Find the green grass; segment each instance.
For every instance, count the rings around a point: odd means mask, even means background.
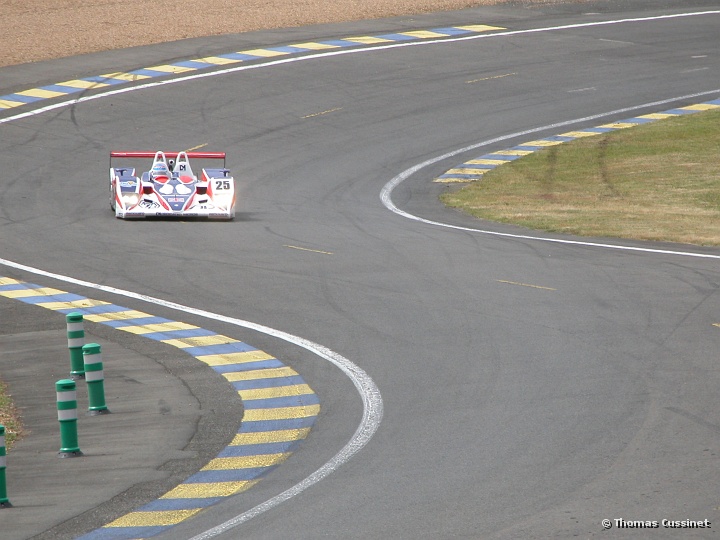
[[[443,202],[482,219],[515,224],[534,229],[577,235],[677,242],[700,245],[720,245],[720,111],[709,111],[669,119],[580,139],[544,149],[488,172],[478,181],[442,195]]]

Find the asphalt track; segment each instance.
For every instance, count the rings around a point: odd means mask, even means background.
[[[538,135],[555,135],[554,124],[718,89],[718,14],[584,26],[320,58],[135,91],[64,108],[0,125],[0,251],[2,259],[256,323],[320,343],[360,366],[378,384],[385,407],[381,425],[369,443],[349,461],[301,494],[222,534],[218,538],[536,538],[608,535],[627,537],[628,530],[604,531],[600,520],[709,520],[720,525],[717,496],[718,387],[718,259],[537,241],[530,231],[474,221],[438,206],[436,196],[443,188],[429,180],[478,153],[473,145],[502,138],[482,149],[492,151],[528,140],[524,131],[545,127]],[[3,94],[68,78],[139,66],[258,45],[281,45],[302,39],[465,24],[491,24],[514,31],[700,11],[715,7],[713,2],[603,2],[552,9],[492,8],[413,18],[237,36],[52,63],[47,70],[2,70]],[[185,149],[200,146],[231,153],[230,167],[241,182],[238,216],[233,223],[125,222],[113,220],[106,203],[106,157],[110,149]],[[154,314],[212,328],[285,358],[320,396],[323,411],[305,444],[258,486],[173,528],[166,538],[191,538],[238,516],[300,482],[332,458],[352,436],[362,417],[362,402],[350,380],[324,360],[277,338],[220,321],[155,305]],[[516,236],[458,230],[405,218],[387,210],[378,196],[388,182],[421,163],[430,163],[395,186],[391,201],[406,213],[434,222]],[[717,250],[592,239],[596,242],[717,256]],[[675,537],[677,530],[630,531],[633,537]],[[714,537],[716,527],[682,531],[691,538]],[[125,297],[123,305],[148,311],[144,301]],[[39,276],[12,268],[13,276],[36,282]],[[469,151],[433,163],[435,158],[464,147]],[[678,100],[674,107],[719,97]],[[632,115],[670,108],[640,107]],[[605,117],[608,122],[631,116],[624,112]],[[577,123],[577,129],[598,124],[594,119]],[[78,294],[98,293],[76,285]]]

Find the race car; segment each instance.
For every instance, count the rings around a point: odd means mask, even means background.
[[[206,218],[232,220],[235,215],[235,182],[225,164],[226,153],[222,152],[176,152],[112,151],[110,155],[110,206],[117,218],[130,219],[153,217],[202,217]],[[152,158],[152,163],[149,170],[145,171],[138,177],[134,167],[112,166],[121,158]],[[218,168],[202,168],[199,177],[195,175],[189,161],[190,159],[223,160],[223,166]]]

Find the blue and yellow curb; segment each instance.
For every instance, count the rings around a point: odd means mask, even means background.
[[[456,166],[445,173],[435,178],[433,182],[444,183],[466,183],[480,180],[484,174],[504,164],[546,148],[579,139],[637,126],[661,120],[704,111],[720,109],[720,99],[710,101],[672,109],[657,113],[651,113],[623,120],[585,129],[567,132],[561,134],[527,142],[511,148],[482,155]]]
[[[86,91],[139,81],[145,82],[160,77],[177,74],[184,74],[246,62],[286,56],[372,45],[384,45],[414,40],[440,39],[505,29],[501,27],[479,24],[467,25],[401,32],[370,36],[361,36],[319,41],[307,42],[275,47],[252,49],[152,66],[125,72],[118,72],[66,81],[0,96],[0,112],[49,99],[68,96]]]
[[[113,539],[140,539],[155,536],[225,498],[246,491],[257,483],[261,477],[287,459],[310,431],[320,411],[319,398],[297,372],[276,358],[241,341],[189,324],[171,320],[60,290],[0,276],[0,296],[17,300],[62,313],[81,313],[86,320],[138,335],[176,347],[207,365],[225,378],[237,392],[244,406],[244,414],[238,431],[229,445],[199,471],[159,498],[80,538],[84,540]]]

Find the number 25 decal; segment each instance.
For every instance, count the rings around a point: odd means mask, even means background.
[[[215,190],[229,190],[230,188],[230,181],[228,180],[216,180],[215,183]]]

